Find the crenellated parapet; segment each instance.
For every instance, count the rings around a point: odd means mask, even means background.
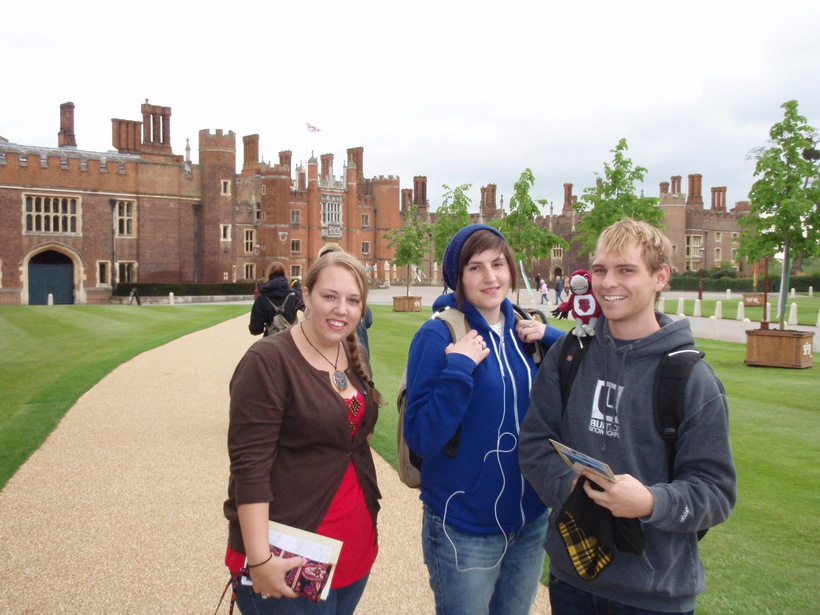
[[[72,149],[28,146],[4,142],[0,142],[0,167],[10,173],[23,169],[28,173],[39,173],[43,175],[43,179],[32,180],[33,184],[48,180],[44,177],[50,173],[63,171],[70,172],[114,173],[124,175],[136,169],[136,165],[140,160],[140,156],[113,152],[95,152]]]
[[[214,133],[209,129],[203,129],[199,131],[199,148],[200,152],[205,150],[226,151],[236,153],[236,136],[234,132],[230,130],[224,133],[222,129],[216,129]]]

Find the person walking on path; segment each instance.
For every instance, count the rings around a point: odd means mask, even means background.
[[[550,352],[540,367],[521,429],[520,462],[524,474],[553,513],[544,544],[550,559],[549,589],[552,615],[602,612],[627,614],[694,613],[697,595],[705,590],[705,571],[698,554],[698,532],[725,521],[737,502],[736,472],[729,442],[728,406],[723,386],[708,364],[700,359],[694,364],[685,389],[684,407],[671,464],[667,446],[654,424],[652,397],[655,374],[666,353],[694,343],[688,319],[675,321],[653,309],[670,276],[671,243],[656,227],[626,219],[611,225],[600,235],[591,269],[593,290],[604,311],[582,359],[564,407],[550,402],[562,398],[560,368],[563,352]],[[549,443],[551,438],[611,466],[616,483],[585,469],[580,480]],[[603,526],[611,525],[618,550],[611,562],[601,548],[585,559],[571,532],[572,525],[597,534],[610,548],[612,541],[603,539]],[[624,551],[619,540],[625,534],[638,547]],[[597,519],[592,528],[582,520],[593,516]]]
[[[554,282],[555,298],[555,304],[560,306],[563,291],[564,289],[564,284],[561,274],[557,274]]]
[[[541,304],[548,303],[548,286],[546,280],[542,280],[540,288],[541,298]]]
[[[420,496],[423,503],[422,546],[438,615],[473,615],[481,612],[496,615],[526,615],[530,610],[539,585],[545,553],[541,545],[546,528],[546,508],[520,473],[517,450],[518,428],[529,404],[529,389],[537,369],[532,356],[525,351],[524,343],[552,344],[564,333],[537,321],[516,321],[508,292],[515,289],[516,274],[512,250],[497,229],[476,223],[458,231],[445,250],[442,269],[444,280],[455,293],[440,296],[433,305],[434,312],[457,308],[465,314],[470,331],[454,343],[446,324],[435,317],[423,324],[411,342],[407,366],[407,398],[405,435],[410,448],[422,458]]]
[[[277,330],[271,328],[274,318],[278,314],[277,308],[282,311],[283,316],[288,323],[293,324],[297,318],[297,312],[304,308],[301,290],[292,287],[285,275],[285,268],[282,262],[276,261],[269,267],[267,280],[260,289],[260,295],[255,299],[251,310],[249,330],[252,335],[264,334],[265,336]]]
[[[242,613],[281,615],[316,613],[338,615],[352,615],[362,595],[378,551],[376,523],[380,495],[372,453],[369,444],[383,399],[375,387],[356,336],[356,326],[363,316],[367,297],[366,274],[357,259],[342,251],[318,258],[304,280],[306,319],[284,332],[255,342],[239,363],[230,384],[231,401],[228,440],[230,463],[229,496],[223,507],[230,526],[226,562],[231,572],[236,601]],[[284,574],[304,560],[298,557],[287,560],[273,556],[268,541],[268,519],[344,541],[327,600],[319,603],[297,596],[285,582]]]

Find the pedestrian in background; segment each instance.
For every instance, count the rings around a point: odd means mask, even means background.
[[[554,284],[555,296],[555,304],[560,305],[562,299],[562,295],[564,288],[564,283],[561,275],[559,273],[555,278]]]

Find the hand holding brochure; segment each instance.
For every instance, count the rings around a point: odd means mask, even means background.
[[[314,602],[327,599],[342,545],[341,541],[269,520],[269,538],[270,550],[274,557],[288,558],[300,556],[306,560],[305,564],[292,569],[286,574],[285,579],[289,587],[296,593]]]
[[[607,464],[596,459],[588,456],[557,441],[550,439],[551,443],[565,462],[576,474],[580,474],[585,470],[591,470],[594,474],[612,482],[618,482],[613,472]]]
[[[269,521],[269,539],[271,550],[275,556],[287,557],[300,556],[306,559],[307,563],[290,571],[286,578],[289,585],[295,592],[315,602],[326,599],[330,588],[332,579],[342,546],[341,541],[279,523]]]

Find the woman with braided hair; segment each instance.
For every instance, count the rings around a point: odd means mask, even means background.
[[[237,605],[242,613],[278,614],[315,613],[342,615],[354,613],[378,551],[376,525],[380,494],[369,443],[383,399],[374,386],[369,368],[356,336],[356,327],[365,313],[367,293],[366,274],[357,259],[342,251],[317,259],[304,280],[305,320],[278,335],[266,337],[253,344],[239,363],[230,384],[231,401],[228,440],[231,468],[228,499],[223,506],[230,525],[226,562],[232,574]],[[304,561],[298,557],[287,560],[271,556],[268,541],[268,519],[344,541],[327,600],[317,603],[296,595],[285,583],[284,574]]]

